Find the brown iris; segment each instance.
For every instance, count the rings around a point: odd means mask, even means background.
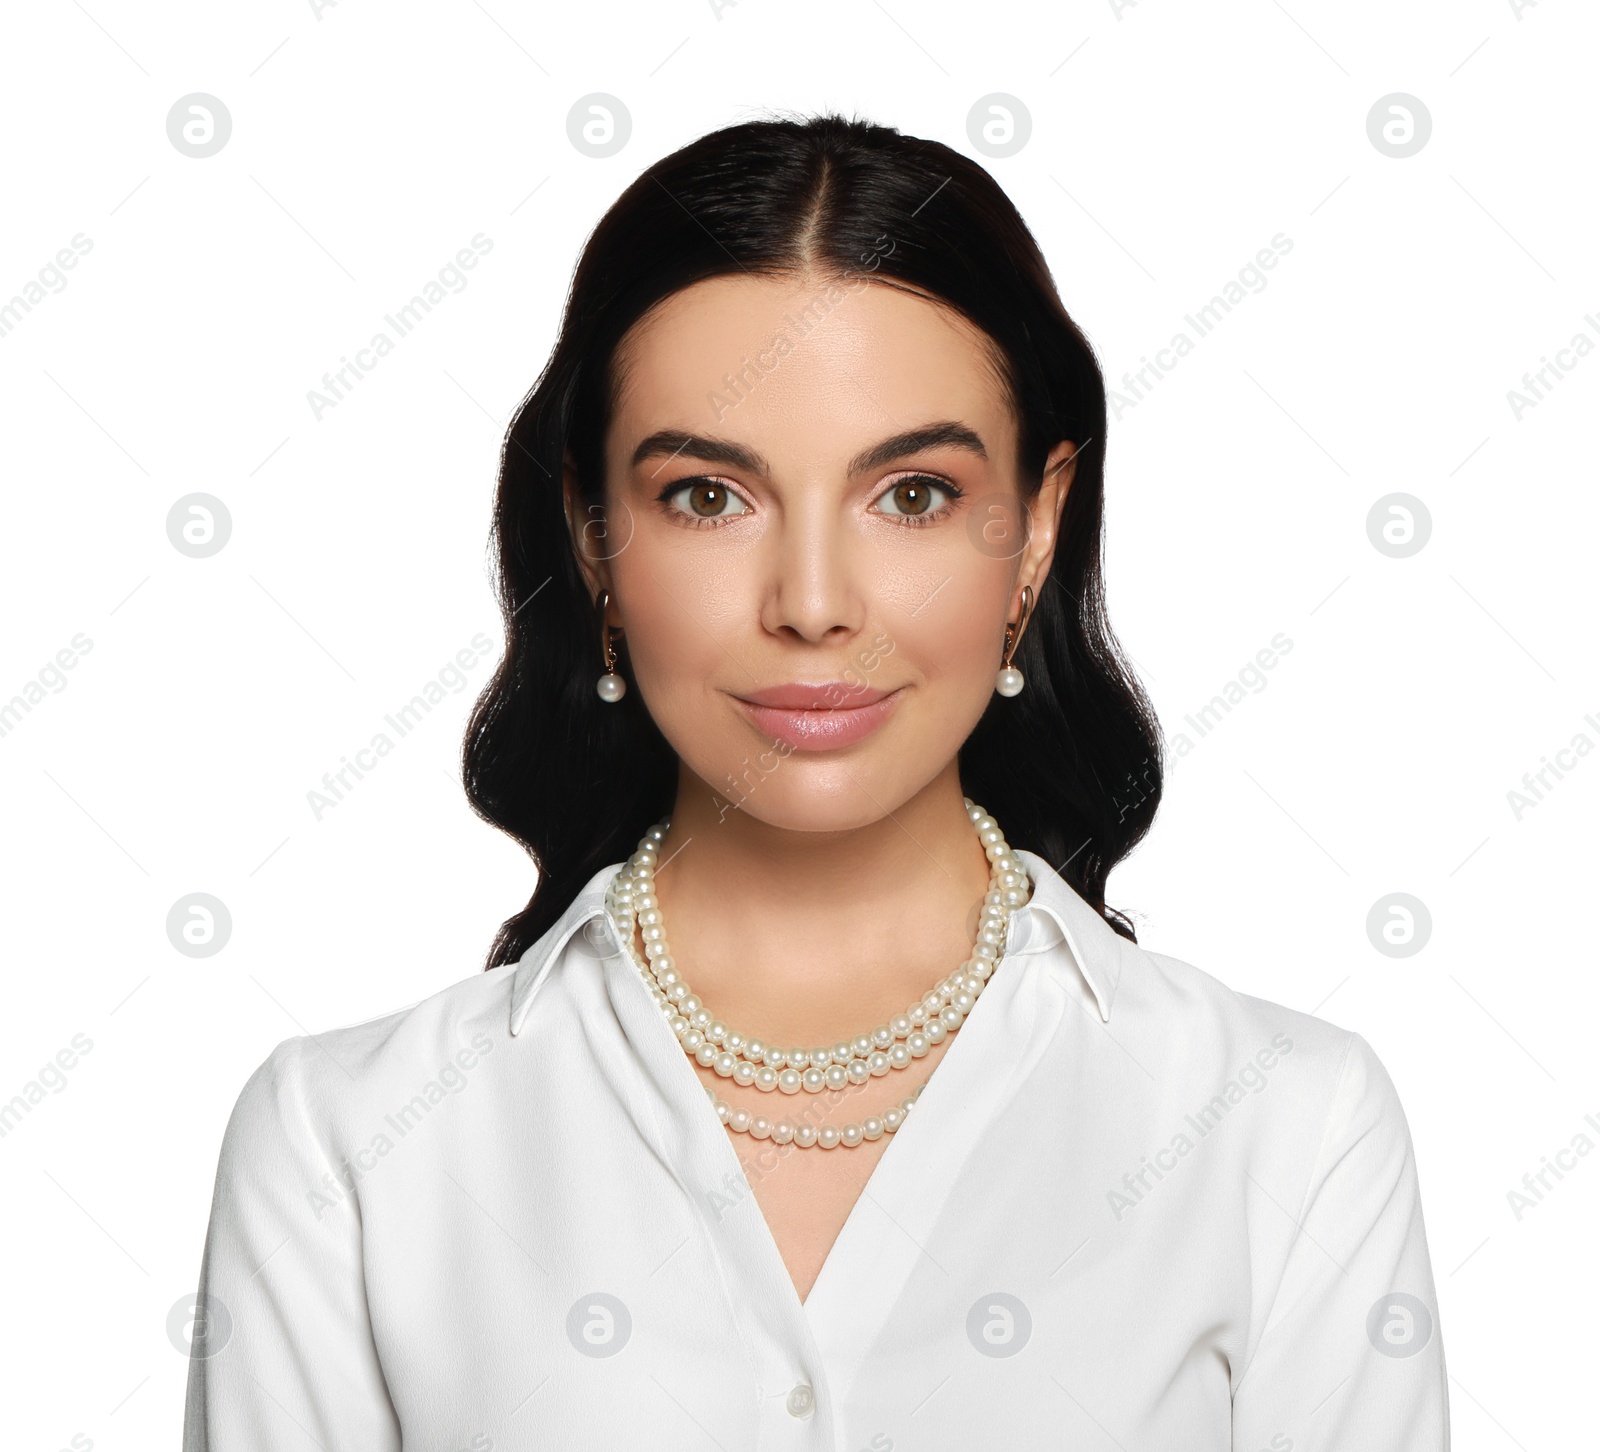
[[[894,486],[893,493],[897,508],[903,513],[915,515],[925,513],[932,503],[930,488],[926,482],[915,479],[907,479]]]
[[[695,512],[703,517],[711,517],[721,514],[725,508],[727,493],[726,485],[708,483],[693,487],[689,494],[690,506]]]

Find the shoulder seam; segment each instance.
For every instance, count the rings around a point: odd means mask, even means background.
[[[1306,1183],[1294,1217],[1297,1232],[1301,1233],[1313,1184],[1327,1145],[1334,1112],[1343,1083],[1351,1051],[1359,1035],[1354,1031],[1348,1031],[1338,1070],[1334,1075],[1321,1137],[1308,1171]],[[1234,1386],[1232,1395],[1236,1395],[1238,1389],[1248,1376],[1264,1340],[1286,1278],[1294,1248],[1292,1241],[1271,1300],[1262,1318],[1260,1335],[1245,1367]]]

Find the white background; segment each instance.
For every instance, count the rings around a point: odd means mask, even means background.
[[[1315,0],[1038,5],[691,3],[535,7],[521,0],[147,5],[52,0],[6,13],[0,300],[21,290],[80,232],[93,248],[0,342],[4,413],[0,703],[25,690],[80,631],[93,645],[0,742],[6,935],[0,1100],[83,1033],[94,1047],[0,1144],[5,1193],[7,1447],[151,1449],[176,1446],[186,1368],[165,1320],[196,1279],[221,1131],[242,1081],[282,1038],[376,1016],[470,975],[533,881],[520,852],[470,813],[455,774],[462,722],[493,658],[320,821],[306,797],[480,631],[500,642],[484,554],[502,428],[548,355],[574,259],[596,218],[643,166],[710,129],[777,109],[851,112],[980,155],[1037,233],[1065,299],[1117,383],[1281,232],[1293,249],[1109,434],[1107,560],[1111,613],[1172,737],[1189,734],[1151,839],[1110,882],[1146,945],[1364,1034],[1398,1083],[1416,1144],[1459,1449],[1566,1449],[1592,1440],[1599,1154],[1589,1154],[1518,1220],[1506,1195],[1582,1132],[1600,1146],[1593,845],[1600,753],[1589,754],[1518,818],[1507,794],[1580,733],[1600,745],[1600,678],[1593,651],[1596,355],[1586,356],[1519,419],[1506,395],[1581,330],[1600,343],[1594,185],[1596,13],[1572,0],[1411,4]],[[493,251],[343,402],[315,418],[306,394],[479,232]],[[195,891],[226,903],[233,935],[216,957],[186,958],[167,941],[168,910]],[[167,511],[196,491],[224,501],[233,531],[222,552],[190,559],[168,543]],[[618,97],[633,118],[628,145],[600,161],[568,142],[567,113],[591,91]],[[234,128],[220,152],[197,160],[168,141],[167,112],[191,91],[221,98]],[[1398,160],[1368,140],[1367,112],[1392,91],[1419,97],[1433,118],[1428,145]],[[1427,905],[1432,936],[1413,957],[1386,957],[1368,940],[1368,910],[1395,891]],[[969,141],[968,112],[995,91],[1024,103],[1033,134],[1015,156],[988,160]],[[1423,500],[1432,532],[1419,553],[1392,559],[1368,540],[1368,511],[1391,492]],[[1184,724],[1281,631],[1293,649],[1203,740]]]

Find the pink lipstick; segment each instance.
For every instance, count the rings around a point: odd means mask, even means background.
[[[749,718],[768,736],[801,751],[825,751],[850,746],[870,735],[892,714],[902,691],[867,690],[846,682],[816,683],[793,683],[747,692],[735,697]]]

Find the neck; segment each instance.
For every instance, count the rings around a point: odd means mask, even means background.
[[[804,831],[775,827],[741,810],[720,808],[711,788],[683,768],[669,829],[659,852],[656,889],[673,954],[681,971],[714,1015],[746,1033],[823,1045],[903,1010],[969,956],[990,869],[964,804],[955,762],[896,811],[855,829]]]

